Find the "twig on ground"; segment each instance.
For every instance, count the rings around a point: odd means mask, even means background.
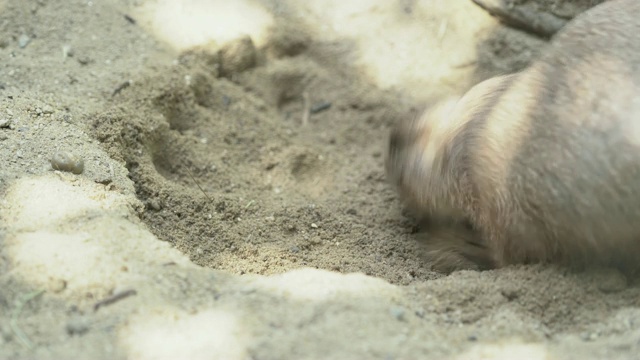
[[[195,178],[193,174],[190,170],[188,166],[184,166],[192,180],[200,190],[208,201],[210,202],[208,203],[212,203],[212,201],[211,199],[203,189],[200,185]]]
[[[507,25],[516,28],[529,32],[542,37],[549,38],[561,29],[568,21],[549,13],[542,12],[538,12],[524,6],[517,6],[512,4],[508,4],[503,0],[471,0],[477,5]]]
[[[321,102],[311,107],[309,111],[310,114],[316,114],[322,112],[331,108],[332,104],[331,102]]]
[[[137,291],[134,289],[128,289],[123,291],[116,293],[111,296],[104,299],[94,304],[94,311],[97,311],[100,307],[107,306],[133,295],[137,294]]]
[[[133,83],[129,80],[126,80],[115,88],[112,94],[112,96],[114,96],[118,94],[123,90],[130,86]]]

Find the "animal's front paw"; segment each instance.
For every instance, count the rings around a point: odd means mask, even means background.
[[[487,270],[495,267],[495,263],[490,250],[476,232],[461,225],[456,225],[449,227],[441,227],[428,229],[420,235],[420,242],[425,247],[427,259],[430,263],[433,270],[447,274],[461,270]]]

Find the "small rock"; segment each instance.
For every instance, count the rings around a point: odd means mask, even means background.
[[[617,270],[613,269],[605,269],[599,272],[594,276],[597,283],[598,289],[604,293],[612,293],[619,292],[627,288],[628,284],[627,278],[621,273]]]
[[[74,53],[74,52],[71,46],[69,45],[64,45],[62,49],[63,57],[63,58],[72,57],[73,57]]]
[[[18,40],[18,44],[20,48],[24,48],[30,43],[31,39],[28,35],[24,34],[23,34],[19,36]]]
[[[314,245],[318,245],[322,243],[322,238],[321,240],[320,236],[313,236],[308,240],[310,244]]]
[[[512,301],[513,301],[519,298],[520,294],[519,288],[508,286],[502,289],[501,288],[501,293],[507,300]]]
[[[604,293],[613,293],[621,291],[628,287],[628,281],[625,275],[616,269],[607,267],[594,267],[580,274],[583,278],[595,286],[599,290]]]
[[[312,222],[311,227],[315,229],[316,228],[318,228],[318,225],[314,223],[313,224]]]
[[[247,70],[255,66],[257,55],[256,49],[251,37],[245,36],[230,42],[219,51],[220,57],[220,72],[222,76],[226,76]]]
[[[93,180],[97,183],[104,185],[108,185],[112,183],[113,181],[110,175],[108,174],[100,174],[102,175],[97,175],[95,179]]]
[[[95,61],[91,58],[86,56],[82,56],[82,57],[77,58],[78,63],[82,65],[88,65],[94,62]]]
[[[4,118],[6,119],[0,119],[0,128],[9,128],[11,125],[11,121],[12,120]]]
[[[162,208],[162,204],[156,199],[150,199],[148,203],[150,209],[154,210],[155,211],[160,211]]]
[[[400,321],[404,321],[406,320],[405,316],[406,312],[404,308],[402,307],[392,307],[391,309],[390,307],[390,312],[393,317]]]
[[[45,104],[41,110],[41,113],[44,114],[52,114],[54,111],[53,107],[50,105],[46,104],[46,106]]]
[[[300,54],[306,50],[311,40],[310,36],[300,29],[295,27],[295,25],[290,25],[286,26],[279,26],[271,33],[268,46],[273,54],[278,58],[287,56],[291,57]]]
[[[54,293],[59,293],[65,290],[67,286],[67,282],[65,280],[61,279],[55,279],[51,281],[50,290]]]
[[[600,336],[596,333],[583,332],[580,336],[583,341],[591,341],[595,340]]]
[[[301,250],[300,249],[298,246],[294,246],[290,248],[290,251],[293,253],[297,253]]]
[[[68,321],[65,328],[67,333],[72,336],[75,335],[81,335],[85,333],[89,330],[89,321],[83,316],[77,315],[73,315]]]
[[[63,171],[70,172],[76,174],[81,174],[84,169],[84,160],[79,156],[63,151],[61,151],[54,154],[50,161],[53,169]]]

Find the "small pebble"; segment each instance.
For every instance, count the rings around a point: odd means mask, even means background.
[[[67,282],[65,280],[61,279],[55,279],[51,281],[50,290],[54,293],[59,293],[65,290],[67,286]]]
[[[161,202],[156,199],[152,199],[150,200],[149,200],[148,204],[151,209],[155,211],[160,211],[162,208]]]
[[[276,57],[295,56],[300,54],[306,50],[311,41],[309,35],[293,26],[277,26],[271,34],[269,45],[271,49]]]
[[[224,77],[235,73],[239,73],[254,67],[256,63],[257,51],[251,37],[245,36],[228,43],[220,50],[221,73]]]
[[[95,176],[97,177],[93,180],[97,183],[104,185],[108,185],[112,183],[113,181],[110,175],[108,174],[102,174],[97,176]]]
[[[595,340],[599,337],[597,333],[595,333],[583,332],[580,336],[583,341],[591,341]]]
[[[69,45],[64,45],[62,49],[63,57],[63,58],[72,57],[73,57],[74,53],[74,52],[71,46]]]
[[[54,111],[53,107],[50,105],[44,105],[42,109],[41,108],[41,113],[46,114],[52,114]]]
[[[24,48],[30,43],[31,39],[28,35],[24,34],[22,34],[18,39],[18,44],[20,48]]]
[[[89,323],[87,319],[83,316],[75,315],[70,318],[66,325],[66,331],[70,336],[77,335],[81,335],[85,333],[89,330]]]
[[[598,290],[604,293],[615,293],[624,290],[628,287],[628,281],[625,275],[616,269],[603,267],[597,267],[591,269],[583,274],[586,278],[596,286]]]
[[[6,119],[0,119],[0,128],[9,128],[11,124],[11,121],[12,120],[4,118]]]
[[[312,237],[308,240],[310,244],[314,245],[318,245],[322,243],[322,239],[318,236],[313,236],[315,237]]]
[[[625,275],[617,270],[613,269],[608,269],[607,271],[603,271],[600,276],[596,278],[598,282],[598,289],[604,293],[612,293],[619,292],[626,289],[628,285],[628,281]]]
[[[81,174],[84,169],[84,160],[79,156],[72,154],[68,152],[61,151],[54,154],[50,161],[53,169],[63,171],[70,172],[76,174]]]
[[[400,307],[391,307],[390,310],[391,315],[400,321],[404,321],[405,319],[405,314],[406,312],[404,308]]]
[[[94,62],[94,60],[93,59],[86,56],[82,56],[82,57],[77,58],[78,63],[82,65],[88,65]]]
[[[318,225],[314,223],[312,223],[311,226],[313,228],[318,228]]]

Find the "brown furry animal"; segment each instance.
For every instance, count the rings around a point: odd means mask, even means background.
[[[387,174],[411,210],[430,221],[432,233],[430,248],[435,268],[445,271],[503,266],[516,263],[549,262],[579,266],[612,265],[626,270],[640,268],[640,16],[640,0],[615,0],[603,3],[578,16],[557,34],[541,57],[520,73],[489,79],[475,86],[462,97],[447,99],[424,113],[420,118],[401,122],[392,131],[386,163]]]

